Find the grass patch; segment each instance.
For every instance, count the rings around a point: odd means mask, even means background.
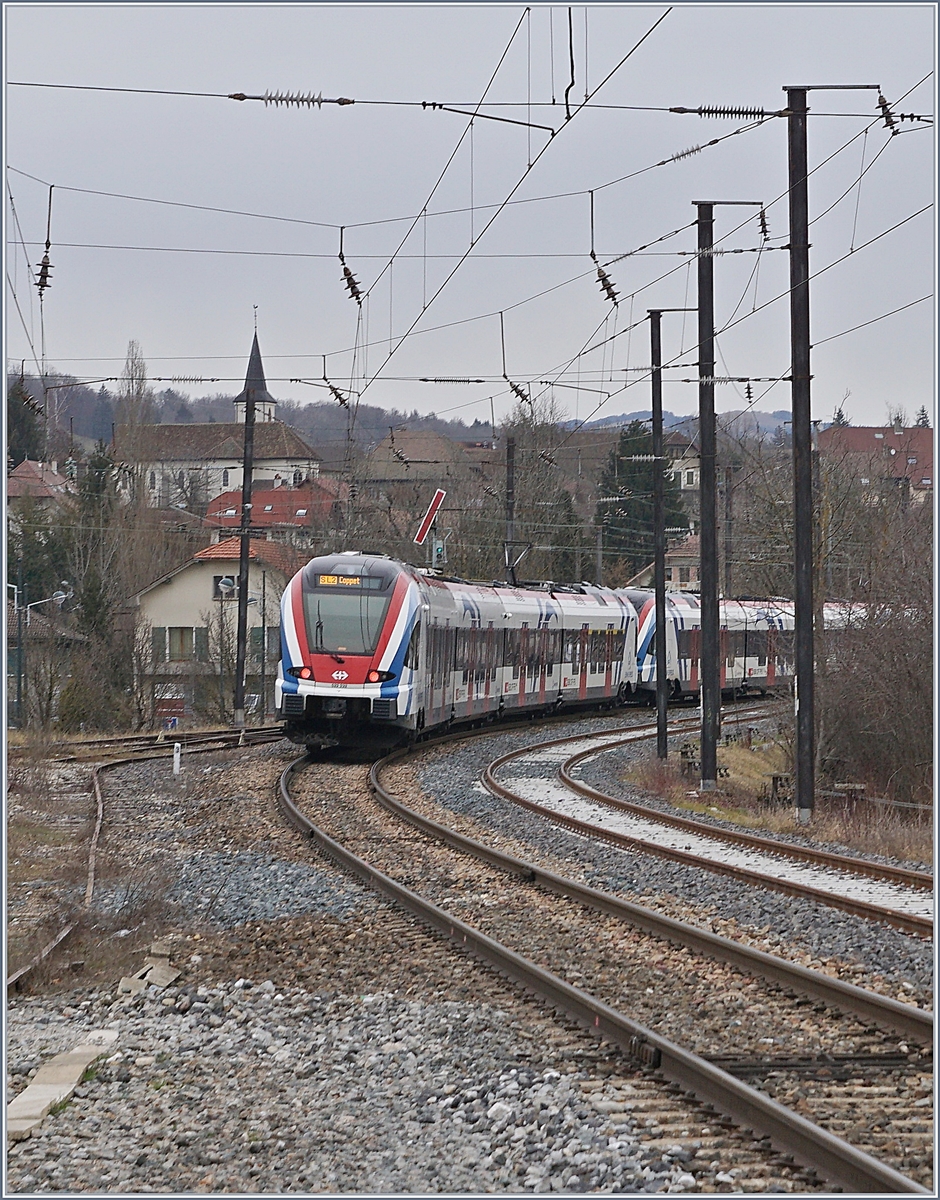
[[[54,1104],[53,1104],[49,1111],[49,1115],[54,1116],[64,1111],[70,1104],[70,1099],[64,1099]]]
[[[823,842],[834,843],[856,851],[883,855],[909,862],[931,863],[933,854],[933,828],[930,814],[917,813],[866,800],[852,801],[820,795],[810,826],[799,825],[791,800],[770,801],[771,776],[788,770],[787,748],[777,742],[751,748],[739,743],[718,747],[718,765],[728,768],[728,776],[720,778],[718,790],[707,794],[698,792],[699,777],[682,774],[679,756],[672,756],[664,762],[654,757],[637,763],[625,772],[623,778],[634,786],[661,798],[690,815],[708,815],[732,822],[755,832],[770,834],[795,833],[808,834]]]

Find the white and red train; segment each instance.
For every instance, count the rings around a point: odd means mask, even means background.
[[[281,658],[274,696],[289,740],[312,746],[345,745],[391,746],[414,737],[424,729],[520,711],[544,711],[564,705],[611,705],[654,695],[657,671],[653,649],[654,606],[652,592],[584,586],[486,584],[442,578],[380,555],[344,552],[315,558],[291,579],[282,597]],[[791,680],[793,609],[785,602],[728,601],[721,604],[723,689],[763,691]],[[700,614],[697,595],[667,594],[667,676],[674,696],[698,693]]]

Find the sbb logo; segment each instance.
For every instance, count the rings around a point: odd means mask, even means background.
[[[338,681],[342,681],[348,679],[348,673],[341,670],[332,672],[332,676],[333,680]]]

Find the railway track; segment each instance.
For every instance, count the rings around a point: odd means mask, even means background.
[[[318,770],[300,758],[283,773],[279,800],[288,817],[329,856],[457,943],[602,1037],[673,1085],[773,1143],[777,1151],[813,1168],[829,1181],[848,1190],[922,1192],[929,1188],[931,1139],[923,1129],[923,1088],[929,1089],[929,1061],[908,1045],[931,1040],[932,1015],[730,943],[678,928],[652,913],[466,838],[402,805],[379,776],[391,769],[389,759],[373,768],[372,784],[388,812],[369,811],[352,786],[337,787],[323,774],[297,804],[290,799],[291,779]],[[688,1048],[688,1015],[707,1006],[716,986],[741,996],[741,987],[760,990],[749,1011],[744,1048],[719,1028],[695,1031],[700,1044]],[[885,1088],[894,1088],[899,1106],[878,1118],[885,1139],[862,1129],[873,1100],[884,1109]],[[800,1012],[802,1061],[793,1062],[793,1011]],[[760,1091],[734,1075],[756,1071],[763,1076]],[[767,1093],[775,1089],[802,1111],[776,1103]],[[670,1011],[662,1011],[663,976],[669,979]],[[687,1000],[674,998],[686,979],[695,981]],[[763,1043],[788,1047],[786,1055],[768,1054]],[[421,832],[402,833],[402,817]],[[819,1088],[826,1089],[825,1106],[814,1103]],[[650,962],[668,963],[668,970],[650,969]],[[886,1042],[880,1029],[891,1029],[895,1040]],[[702,995],[701,972],[711,979]]]
[[[574,772],[588,759],[655,735],[655,727],[647,726],[616,733],[555,739],[515,750],[492,761],[484,772],[483,782],[490,791],[582,835],[734,877],[743,882],[816,901],[871,920],[889,923],[909,933],[929,937],[933,933],[932,875],[731,830],[669,814],[606,794],[578,779]],[[744,711],[736,717],[742,721],[753,715]],[[683,721],[674,727],[681,730],[689,725]]]
[[[164,753],[167,745],[178,743],[187,750],[229,747],[233,745],[252,745],[279,740],[283,736],[280,726],[263,726],[243,729],[220,728],[197,731],[178,731],[119,735],[63,740],[45,743],[41,749],[41,757],[48,762],[100,761],[110,755],[131,756],[152,751]],[[16,763],[37,758],[36,748],[27,746],[10,746],[8,753],[12,762]]]
[[[53,754],[39,758],[34,751],[24,751],[11,762],[8,838],[8,962],[7,989],[21,989],[27,980],[70,936],[93,901],[98,865],[98,845],[105,817],[100,775],[107,770],[134,762],[171,757],[174,749],[155,734],[97,739],[55,746]],[[264,728],[253,730],[217,730],[180,735],[186,755],[242,746],[260,745],[280,737],[279,729]]]

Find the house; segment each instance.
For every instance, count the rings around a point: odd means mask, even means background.
[[[269,538],[277,540],[290,540],[290,535],[300,531],[342,526],[343,519],[343,502],[348,494],[348,484],[324,476],[296,487],[282,486],[253,488],[251,499],[251,529],[265,529]],[[217,524],[221,530],[233,531],[240,527],[242,508],[242,494],[240,490],[231,490],[223,493],[210,502],[206,515],[207,522]]]
[[[14,503],[18,500],[29,498],[35,501],[43,507],[58,506],[74,492],[73,480],[57,471],[58,464],[54,462],[50,464],[24,459],[7,474],[7,493],[8,503]]]
[[[123,467],[122,487],[126,495],[138,490],[155,508],[174,507],[202,512],[212,496],[242,488],[246,406],[249,389],[255,399],[255,422],[253,432],[253,483],[257,486],[287,484],[297,486],[319,476],[320,458],[296,430],[275,418],[276,402],[267,390],[257,335],[254,336],[244,388],[234,402],[236,421],[226,422],[115,426],[113,456]]]
[[[700,471],[701,459],[699,446],[695,437],[676,431],[670,431],[664,434],[663,441],[664,451],[669,460],[666,469],[667,477],[670,473],[680,489],[684,510],[689,517],[692,529],[697,529],[700,510]]]
[[[150,699],[153,719],[226,720],[231,715],[234,681],[240,538],[228,538],[199,550],[190,561],[153,582],[130,600],[136,619],[138,655],[135,671],[144,678],[138,682]],[[246,669],[246,710],[258,713],[272,711],[274,679],[280,654],[279,627],[279,603],[285,584],[304,560],[282,544],[258,537],[251,540],[249,559],[248,643]]]
[[[699,592],[700,588],[700,540],[698,535],[692,535],[685,539],[682,543],[667,551],[665,557],[665,585],[667,591]],[[654,587],[654,564],[650,563],[626,583],[626,587],[649,588]]]
[[[376,445],[363,460],[357,472],[359,480],[370,495],[379,499],[388,488],[403,484],[430,483],[445,489],[458,480],[467,480],[473,474],[479,475],[479,464],[473,461],[460,444],[433,430],[390,430],[389,435]]]
[[[923,426],[905,427],[898,422],[891,426],[871,427],[843,425],[831,425],[818,434],[818,448],[821,456],[840,458],[848,465],[862,487],[877,491],[887,487],[892,491],[899,488],[904,499],[914,503],[930,502],[933,489],[933,429]]]

